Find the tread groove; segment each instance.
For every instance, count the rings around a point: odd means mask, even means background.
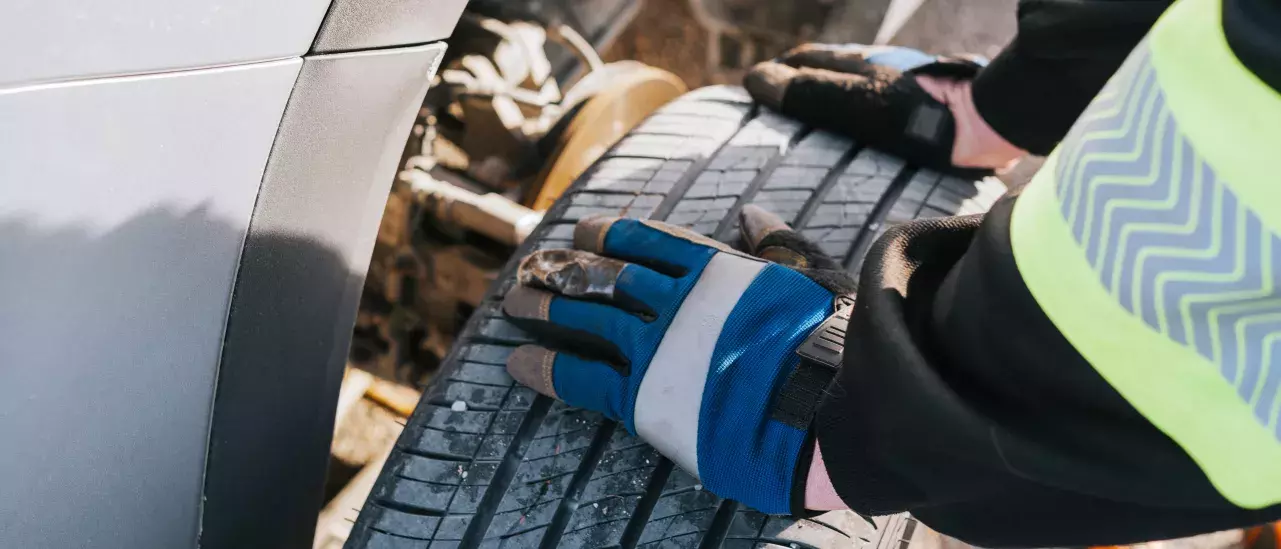
[[[578,500],[599,463],[617,426],[616,422],[609,420],[603,420],[586,451],[583,458],[557,508],[541,541],[540,549],[552,549],[557,546],[579,504]]]
[[[742,106],[745,104],[738,100],[714,97],[702,98],[701,101],[734,106]],[[755,104],[753,104],[753,109],[760,108]]]
[[[574,192],[572,195],[566,194],[565,196],[597,195],[616,196],[658,196],[663,193],[609,189],[588,189]],[[551,225],[574,225],[576,221],[565,219],[558,219],[547,224]]]
[[[507,389],[511,386],[505,385],[501,385],[493,383],[487,383],[451,377],[447,380],[458,383],[467,383],[467,384],[498,389]]]
[[[476,335],[467,339],[466,344],[481,344],[515,348],[528,343],[524,341],[518,341],[483,335]]]
[[[444,510],[420,506],[408,503],[390,500],[385,498],[379,498],[372,503],[376,506],[412,515],[426,517],[442,517],[446,514]]]
[[[803,229],[822,203],[827,194],[836,186],[840,178],[853,160],[864,148],[855,141],[841,157],[835,165],[831,168],[797,215],[796,219],[790,222],[791,226],[798,231]]]
[[[711,236],[714,240],[723,241],[736,226],[738,215],[742,208],[752,200],[766,184],[776,170],[783,162],[791,150],[803,139],[813,131],[811,127],[800,127],[780,149],[756,175],[726,214]]]
[[[614,154],[610,153],[602,156],[601,160],[629,159],[642,160],[663,161],[668,159],[663,157],[643,155],[644,154],[625,154],[627,153]],[[662,134],[644,133],[642,134],[632,134],[635,135],[653,135],[677,137],[685,137],[685,136],[674,134]]]
[[[913,214],[913,218],[919,218],[922,213],[929,207],[930,201],[941,186],[942,186],[944,178],[949,177],[941,174],[921,200],[921,204],[920,205]]]
[[[376,527],[371,527],[372,530],[394,538],[406,539],[410,540],[419,541],[426,541],[428,542],[433,540],[426,538],[422,538],[400,534],[383,530]]]
[[[401,445],[399,439],[393,448],[393,456],[396,451],[411,455],[419,455],[421,458],[423,454],[438,454],[430,451],[422,451],[412,446],[406,447]],[[391,468],[385,467],[379,474],[379,478],[375,484],[375,488],[383,482],[387,475],[391,474],[394,479],[400,477],[399,472]],[[424,423],[422,415],[417,413],[418,406],[422,404],[422,398],[415,407],[415,411],[409,420],[417,425]],[[447,510],[452,504],[461,486],[456,486],[446,505],[446,513],[441,516],[447,515]],[[486,433],[492,429],[497,413],[489,418],[485,428]],[[435,537],[442,521],[438,521],[432,529],[432,536]],[[509,397],[515,385],[509,386],[504,395],[504,400]],[[459,347],[451,351],[451,357],[459,353],[463,347]],[[470,458],[473,462],[479,450],[479,445]],[[478,322],[477,320],[468,320],[469,327]],[[407,429],[401,432],[401,438],[405,437]],[[444,461],[453,461],[439,458],[428,458]],[[429,393],[424,390],[424,399]],[[358,519],[364,516],[363,509]],[[452,454],[439,454],[445,457]]]
[[[715,549],[721,547],[726,538],[740,506],[738,502],[731,500],[722,500],[711,522],[699,543],[699,549]]]
[[[548,526],[544,524],[539,524],[537,525],[533,525],[503,533],[498,539],[504,540],[538,530],[544,529]]]
[[[474,460],[474,456],[467,456],[430,451],[408,446],[404,446],[398,445],[395,450],[401,453],[423,458],[439,461],[444,461],[464,463],[468,463]]]
[[[466,529],[458,546],[462,548],[478,548],[493,519],[499,504],[513,481],[523,457],[551,406],[551,399],[540,394],[535,400],[524,418],[483,496],[475,514]]]
[[[654,470],[645,489],[645,494],[638,503],[621,536],[619,544],[620,549],[634,549],[638,543],[659,499],[664,495],[662,489],[666,484],[674,467],[674,463],[668,459],[662,457]]]
[[[917,168],[910,166],[906,166],[893,178],[885,192],[878,200],[867,220],[859,230],[848,251],[842,261],[844,267],[848,272],[856,269],[891,210],[917,172]]]
[[[479,412],[496,412],[501,411],[501,408],[496,406],[490,406],[463,401],[467,406],[466,411]],[[443,398],[431,398],[426,402],[431,405],[446,408],[450,408],[454,401]],[[487,386],[492,387],[492,384]]]
[[[682,174],[681,179],[674,184],[671,190],[658,205],[650,216],[650,219],[660,221],[665,220],[693,186],[699,177],[714,160],[729,144],[733,139],[758,113],[758,107],[753,106],[739,122],[737,129],[726,137],[711,153],[695,162]]]

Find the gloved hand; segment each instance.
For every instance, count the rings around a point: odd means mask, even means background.
[[[909,48],[805,44],[786,53],[777,60],[758,63],[745,77],[744,85],[756,101],[808,124],[849,135],[862,144],[890,152],[910,162],[973,180],[992,174],[994,168],[1005,168],[1025,153],[996,134],[977,113],[971,97],[969,83],[982,67],[979,62],[968,59],[931,56]]]
[[[518,285],[506,295],[502,307],[508,318],[534,335],[539,344],[519,347],[506,365],[513,378],[541,393],[618,420],[720,496],[735,499],[766,513],[800,513],[813,443],[808,423],[825,384],[811,361],[801,368],[797,349],[834,311],[834,297],[849,306],[854,281],[834,262],[775,216],[755,206],[746,206],[740,217],[748,249],[789,266],[753,257],[685,229],[658,222],[608,217],[587,218],[576,225],[573,250],[543,250],[530,255],[518,268]]]

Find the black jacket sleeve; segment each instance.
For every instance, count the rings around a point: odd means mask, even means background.
[[[1181,448],[1144,418],[1084,360],[1045,315],[1021,279],[1010,244],[1010,218],[1017,195],[999,201],[988,215],[927,220],[892,228],[875,243],[864,262],[855,307],[847,332],[845,361],[819,407],[814,426],[828,472],[839,495],[855,510],[873,514],[909,511],[931,527],[971,543],[990,547],[1109,545],[1178,537],[1281,519],[1281,504],[1258,510],[1243,510],[1224,499]],[[1047,147],[1061,137],[1133,45],[1165,6],[1163,2],[1024,0],[1020,12],[1022,34],[988,71],[975,93],[985,117],[1007,136],[1029,135]],[[1281,93],[1281,4],[1273,0],[1223,0],[1223,30],[1236,57],[1266,84]],[[1088,34],[1124,21],[1135,25],[1110,36]],[[1039,117],[1042,108],[1060,109]]]
[[[975,79],[973,89],[975,105],[983,119],[1010,143],[1038,155],[1047,155],[1064,136],[1072,124],[1168,6],[1172,0],[1021,0],[1018,10],[1018,35]]]
[[[1281,506],[1255,511],[1241,510],[1222,498],[1183,451],[1135,410],[1071,347],[1040,309],[1019,276],[1009,241],[1009,221],[1015,197],[1006,197],[986,216],[944,218],[894,227],[875,243],[865,262],[846,342],[845,362],[819,409],[815,426],[824,461],[837,492],[854,510],[875,514],[909,511],[934,529],[982,547],[1108,545],[1176,537],[1281,519]]]

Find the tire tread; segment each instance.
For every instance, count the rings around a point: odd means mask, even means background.
[[[709,87],[692,92],[663,107],[616,144],[557,201],[500,276],[484,302],[476,310],[404,430],[354,527],[347,546],[358,549],[592,547],[656,548],[818,546],[837,539],[860,547],[886,545],[872,524],[850,512],[823,515],[825,524],[764,515],[700,489],[698,481],[599,413],[574,409],[516,384],[504,370],[507,355],[530,339],[501,315],[498,298],[512,286],[516,259],[536,249],[570,247],[574,223],[592,214],[663,219],[738,246],[737,210],[749,203],[772,209],[835,256],[853,265],[887,226],[917,218],[985,211],[1005,189],[995,181],[970,182],[907,166],[897,159],[752,105],[741,87]],[[878,526],[901,520],[898,516],[874,519]],[[453,411],[459,400],[467,405],[465,411]]]

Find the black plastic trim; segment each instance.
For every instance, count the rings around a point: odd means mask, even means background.
[[[200,547],[207,549],[257,547],[310,548],[320,505],[339,385],[374,238],[404,142],[444,48],[443,43],[412,48],[305,58],[272,148],[240,260],[227,322],[213,405],[204,487]]]

